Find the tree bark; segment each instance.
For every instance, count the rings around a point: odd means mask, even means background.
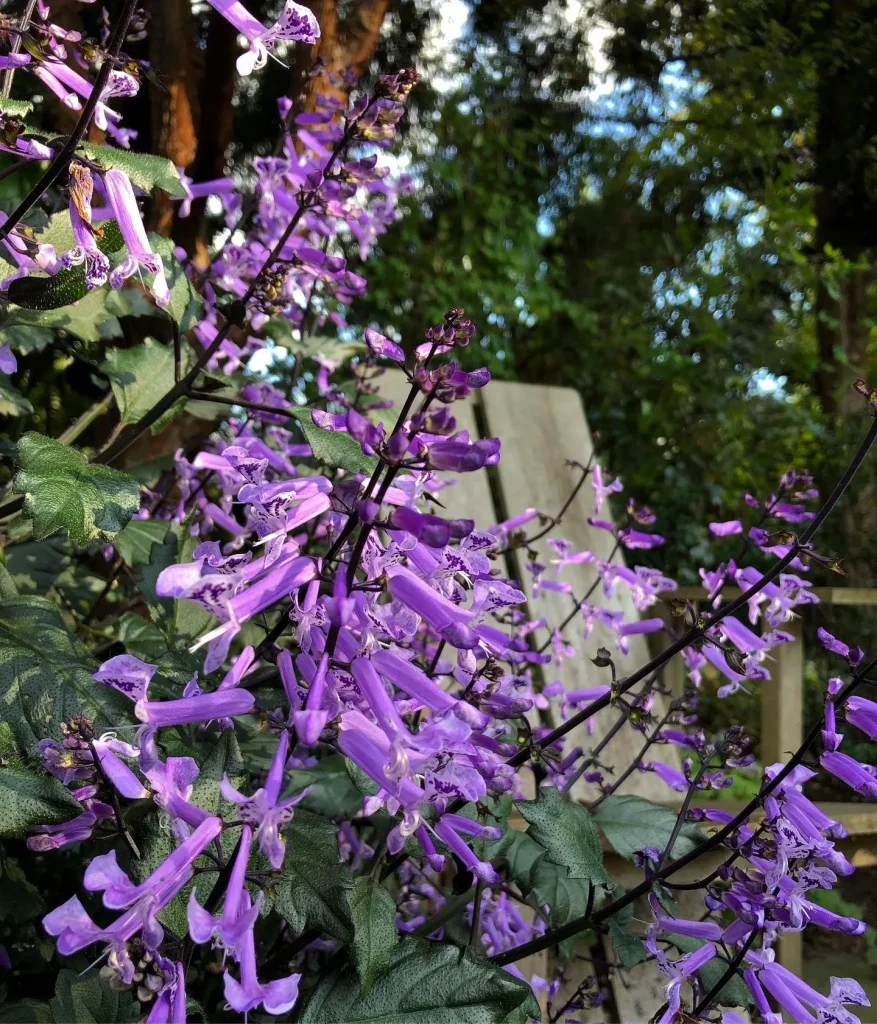
[[[232,140],[234,120],[233,102],[235,85],[235,61],[240,51],[237,41],[237,31],[223,16],[211,8],[199,97],[200,120],[198,125],[197,152],[187,171],[194,181],[204,181],[223,176],[225,171],[227,150]],[[186,218],[177,218],[172,232],[175,241],[191,254],[196,265],[203,269],[208,265],[209,257],[204,231],[204,220],[207,198],[192,201],[190,216]]]
[[[293,89],[297,92],[304,77],[317,60],[322,61],[326,73],[306,80],[301,98],[297,104],[299,110],[314,111],[319,94],[333,95],[344,103],[351,88],[367,69],[379,41],[384,19],[391,8],[393,0],[357,0],[342,19],[339,15],[337,0],[312,0],[307,4],[318,18],[321,30],[321,37],[313,47],[298,47],[292,67]]]
[[[149,53],[152,67],[157,73],[161,86],[150,83],[152,99],[151,151],[167,157],[178,167],[187,168],[195,158],[198,147],[197,125],[198,121],[197,98],[198,52],[195,45],[196,25],[189,0],[165,0],[153,7],[153,15],[149,28]],[[169,235],[174,217],[174,202],[165,194],[157,191],[152,208],[152,226],[161,233]]]

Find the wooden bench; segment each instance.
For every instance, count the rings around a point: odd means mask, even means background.
[[[554,517],[567,501],[581,472],[568,463],[588,464],[594,449],[580,397],[574,389],[494,381],[483,391],[475,392],[469,401],[453,405],[458,429],[467,429],[473,437],[499,437],[502,442],[502,461],[487,471],[460,475],[457,483],[439,493],[442,515],[471,518],[484,528],[532,507]],[[771,669],[772,681],[760,686],[762,713],[762,763],[781,761],[800,744],[802,733],[803,648],[799,619],[782,627],[797,637],[795,642],[778,646]],[[549,627],[561,623],[596,580],[596,570],[590,565],[567,566],[559,578],[571,584],[572,595],[546,591],[534,599],[531,574],[525,570],[526,551],[511,552],[502,570],[520,582],[528,594],[530,618],[546,618]],[[613,993],[620,1020],[647,1019],[664,1002],[663,982],[652,964],[646,964],[624,975],[612,975]],[[594,512],[592,487],[585,483],[550,536],[567,539],[575,550],[589,549],[602,559],[613,557],[614,540],[608,532],[587,524]],[[606,683],[606,670],[596,668],[590,659],[600,645],[614,650],[614,636],[599,623],[586,643],[576,618],[563,637],[574,646],[577,655],[564,661],[561,677],[566,689],[582,689]],[[851,837],[839,845],[855,864],[877,864],[877,812],[867,804],[826,804],[824,810],[845,825]],[[674,806],[679,801],[655,774],[635,772],[620,790]],[[851,588],[813,588],[823,605],[877,605],[877,591]],[[641,740],[623,728],[604,753],[605,762],[625,767],[635,754]],[[615,716],[605,712],[570,736],[571,744],[591,749],[610,728]],[[629,656],[617,656],[619,676],[648,661],[651,653],[645,636],[631,636]],[[589,598],[590,604],[624,611],[627,620],[637,615],[625,588],[619,586],[614,597],[607,599],[598,585]],[[801,933],[790,933],[782,939],[778,951],[781,961],[792,970],[801,971]],[[641,873],[606,849],[607,865],[612,877],[627,887],[641,880]],[[401,372],[393,371],[378,379],[382,395],[393,399],[398,408],[409,388]],[[685,682],[683,661],[677,657],[665,668],[664,683],[672,693],[681,693]],[[679,881],[701,878],[722,855],[697,862]],[[599,794],[595,787],[579,781],[571,792],[578,800],[591,801]],[[545,537],[534,545],[538,560],[548,566],[555,554]],[[655,756],[678,767],[681,759],[675,747],[662,746]],[[544,953],[521,967],[545,976],[549,967]],[[705,590],[694,587],[674,592],[696,604],[706,598]],[[699,895],[691,893],[691,916],[703,909]],[[667,608],[659,603],[649,615],[663,615]],[[734,811],[734,801],[722,801],[722,806]],[[605,504],[599,518],[611,518]],[[740,592],[728,588],[727,599]],[[623,563],[623,555],[616,553],[613,560]],[[654,711],[660,716],[662,697]],[[527,532],[539,532],[534,523]],[[526,827],[522,819],[514,827]],[[544,630],[539,643],[549,636]]]

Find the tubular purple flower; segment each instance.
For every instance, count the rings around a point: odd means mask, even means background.
[[[847,722],[863,731],[873,740],[877,740],[877,703],[858,696],[850,696],[844,704],[845,715]]]
[[[0,370],[3,374],[10,375],[16,372],[17,368],[17,360],[15,355],[12,350],[10,345],[7,343],[0,346]]]
[[[395,565],[388,570],[390,593],[428,623],[446,642],[459,649],[471,649],[478,646],[478,637],[469,625],[472,618],[471,613],[458,607],[438,593],[413,573],[401,566]]]
[[[720,941],[722,937],[722,928],[716,923],[712,921],[697,921],[667,917],[657,917],[656,922],[658,929],[664,932],[676,933],[685,936],[712,941]]]
[[[316,674],[311,682],[306,699],[304,710],[293,710],[292,717],[300,742],[308,746],[316,745],[329,717],[329,713],[323,706],[326,689],[326,680],[329,659],[328,654],[324,654],[321,659]]]
[[[111,287],[120,288],[127,279],[142,270],[155,275],[150,290],[158,306],[168,306],[171,297],[165,276],[161,256],[150,249],[149,243],[129,178],[120,170],[112,169],[105,172],[103,177],[108,199],[128,250],[128,257],[109,274]]]
[[[234,1011],[245,1016],[261,1004],[268,1013],[278,1015],[287,1013],[297,1001],[300,973],[263,984],[258,983],[253,928],[248,928],[241,935],[237,956],[241,967],[241,980],[237,981],[227,969],[224,975],[224,993],[227,1001]],[[242,912],[246,914],[249,910],[250,902],[249,895],[244,890],[241,900]]]
[[[362,727],[368,723],[356,712],[347,712],[341,716],[338,740],[339,748],[381,787],[396,798],[408,812],[422,804],[424,797],[424,791],[408,778],[391,779],[385,769],[389,753],[389,740],[378,730],[373,733]],[[411,831],[419,825],[415,819]]]
[[[242,34],[250,41],[250,50],[237,59],[237,71],[243,76],[249,75],[254,69],[260,69],[266,64],[269,51],[273,50],[278,41],[298,42],[313,45],[320,36],[319,22],[311,11],[292,0],[286,0],[283,12],[277,22],[268,29],[237,0],[209,0],[212,6]]]
[[[382,675],[404,692],[437,714],[451,711],[460,719],[474,729],[484,729],[490,721],[489,716],[463,701],[459,700],[446,692],[432,679],[416,666],[389,650],[382,650],[375,651],[372,657],[372,664],[378,671]]]
[[[708,528],[714,536],[721,537],[736,535],[742,533],[743,529],[741,521],[737,520],[731,520],[723,522],[712,522],[708,524]]]
[[[285,731],[281,736],[271,764],[265,786],[261,788],[250,798],[242,794],[229,782],[227,775],[223,777],[220,788],[223,797],[238,806],[238,813],[241,820],[257,827],[257,837],[260,850],[275,869],[280,870],[283,865],[286,847],[280,836],[280,828],[293,818],[293,808],[309,794],[310,786],[282,802],[279,798],[285,774],[289,739]]]
[[[498,880],[498,875],[490,863],[480,861],[471,849],[461,838],[451,822],[447,820],[446,814],[433,826],[433,830],[437,837],[456,855],[466,868],[487,884],[495,884]]]
[[[95,869],[92,879],[93,889],[105,888],[112,891],[111,899],[126,899],[136,890],[143,895],[111,925],[102,929],[94,923],[76,896],[43,917],[43,926],[50,935],[57,938],[58,951],[63,955],[70,955],[97,941],[108,942],[119,955],[127,957],[125,950],[126,943],[141,931],[147,948],[154,950],[163,939],[163,931],[155,916],[180,890],[192,876],[194,861],[221,830],[222,824],[218,817],[208,818],[141,886],[134,886],[122,871],[103,860],[105,870]],[[152,884],[160,877],[160,884]]]
[[[820,763],[822,767],[860,794],[873,800],[877,798],[877,779],[865,770],[861,764],[849,755],[836,751],[825,751],[820,757]]]
[[[159,994],[154,1003],[146,1020],[145,1024],[186,1024],[187,1016],[185,980],[185,969],[182,963],[177,962],[174,967],[174,980],[166,985]]]
[[[191,878],[194,861],[221,830],[223,824],[218,817],[208,817],[140,884],[135,885],[118,865],[115,850],[92,859],[85,872],[83,883],[86,890],[103,892],[103,903],[109,909],[122,909],[130,906],[147,894],[160,891],[167,886],[175,886],[175,893]]]
[[[261,900],[246,912],[242,912],[243,895],[245,891],[246,873],[250,855],[252,839],[252,829],[245,824],[241,830],[240,844],[229,878],[221,915],[215,918],[197,902],[195,887],[191,892],[187,908],[187,916],[190,938],[197,944],[207,943],[217,932],[225,950],[236,950],[244,933],[252,928],[259,915]]]

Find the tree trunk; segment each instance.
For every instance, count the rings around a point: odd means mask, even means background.
[[[322,60],[326,73],[306,80],[301,98],[297,105],[299,110],[312,111],[316,108],[317,96],[321,94],[334,95],[344,103],[351,88],[367,69],[378,43],[384,19],[394,0],[357,0],[345,16],[340,19],[337,0],[312,0],[307,5],[313,10],[320,24],[321,38],[310,48],[298,47],[292,67],[292,83],[296,94],[307,73],[317,60]]]
[[[149,28],[149,49],[151,65],[157,73],[161,86],[150,83],[152,94],[152,151],[168,158],[178,167],[187,168],[195,158],[198,146],[197,88],[198,52],[195,45],[196,25],[189,0],[164,0],[155,6]],[[160,191],[155,194],[152,210],[153,228],[163,234],[170,234],[174,214],[174,204],[170,197]]]
[[[211,10],[208,25],[208,31],[199,99],[200,118],[198,127],[197,152],[188,172],[193,181],[199,182],[221,177],[225,171],[227,150],[232,140],[234,119],[233,104],[236,71],[235,62],[240,51],[235,28],[215,10]],[[209,257],[204,231],[204,220],[207,198],[193,200],[188,218],[177,218],[173,230],[174,240],[190,253],[199,268],[207,268]]]

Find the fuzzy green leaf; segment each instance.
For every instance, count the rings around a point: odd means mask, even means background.
[[[632,931],[633,919],[633,905],[628,905],[612,916],[608,924],[610,941],[623,966],[628,969],[646,960],[648,956],[643,940]],[[625,890],[619,886],[613,895],[617,898],[624,895]]]
[[[59,823],[75,817],[81,810],[80,805],[58,779],[45,773],[36,775],[10,767],[1,767],[0,772],[0,835],[5,837],[24,836],[35,825]]]
[[[111,349],[108,353],[103,368],[109,375],[112,388],[122,423],[136,423],[174,386],[174,352],[171,346],[163,345],[151,337],[146,337],[141,345],[126,349]],[[152,434],[157,434],[174,418],[182,412],[185,406],[185,398],[181,398],[150,427]]]
[[[128,723],[131,716],[131,702],[111,688],[94,681],[91,676],[97,667],[82,644],[68,632],[58,611],[50,602],[36,597],[21,597],[4,601],[0,606],[0,718],[9,725],[21,750],[33,754],[40,739],[47,737],[60,738],[60,722],[72,715],[83,714],[94,721],[97,733]]]
[[[155,187],[159,188],[173,196],[180,198],[186,198],[186,192],[180,180],[179,173],[171,160],[162,157],[83,142],[80,147],[87,157],[108,169],[116,168],[126,173],[133,183],[149,193]]]
[[[317,427],[312,421],[310,408],[302,408],[291,409],[291,413],[299,423],[306,440],[311,446],[315,459],[330,467],[343,469],[351,473],[371,474],[377,466],[377,457],[365,455],[357,441],[344,431],[332,431]]]
[[[293,819],[286,828],[285,835],[287,849],[283,870],[284,878],[277,886],[276,908],[297,934],[308,928],[316,928],[346,942],[351,936],[350,909],[347,902],[347,892],[353,887],[353,879],[347,866],[339,863],[336,827],[325,818],[298,807]]]
[[[166,520],[154,520],[133,519],[117,534],[113,541],[113,546],[126,565],[133,566],[148,564],[150,560],[153,546],[162,543],[170,527]]]
[[[140,1020],[143,1015],[140,1003],[132,997],[130,992],[120,992],[110,987],[108,983],[102,980],[96,970],[83,975],[76,971],[65,969],[60,972],[56,984],[55,995],[50,1004],[56,1024],[124,1024]]]
[[[364,995],[368,993],[377,978],[388,970],[399,938],[395,922],[396,908],[395,902],[389,892],[373,877],[357,877],[353,889],[347,893],[354,930],[353,952]]]
[[[9,383],[8,377],[0,376],[0,415],[9,416],[29,415],[33,413],[33,407],[30,401]]]
[[[613,796],[603,801],[595,811],[594,818],[615,851],[626,859],[635,860],[638,852],[645,848],[664,849],[668,843],[676,821],[676,812],[670,808],[633,795]],[[673,857],[685,856],[703,840],[703,835],[695,825],[688,823],[683,826],[674,844]]]
[[[367,995],[363,996],[358,980],[350,970],[343,966],[326,973],[320,980],[299,1020],[304,1024],[458,1024],[524,1024],[530,1016],[539,1017],[539,1009],[527,984],[503,970],[478,961],[469,954],[449,944],[434,943],[408,937],[398,946],[388,971],[377,979]]]
[[[65,528],[74,543],[83,546],[95,540],[111,540],[127,523],[140,506],[140,487],[133,478],[109,467],[89,464],[78,450],[34,432],[27,432],[18,442],[17,451],[19,468],[14,480],[13,493],[25,495],[24,515],[33,520],[34,537],[39,540]]]
[[[155,234],[150,234],[149,238],[152,249],[161,256],[171,297],[169,305],[163,308],[178,324],[181,332],[187,331],[202,319],[204,311],[203,301],[196,291],[190,279],[174,255],[174,245],[171,239]]]
[[[552,863],[567,867],[570,877],[586,879],[597,885],[609,885],[609,879],[603,867],[599,838],[590,813],[581,805],[565,797],[554,787],[545,787],[539,790],[537,801],[518,802],[517,806],[529,824],[527,834],[546,850],[547,857]]]

